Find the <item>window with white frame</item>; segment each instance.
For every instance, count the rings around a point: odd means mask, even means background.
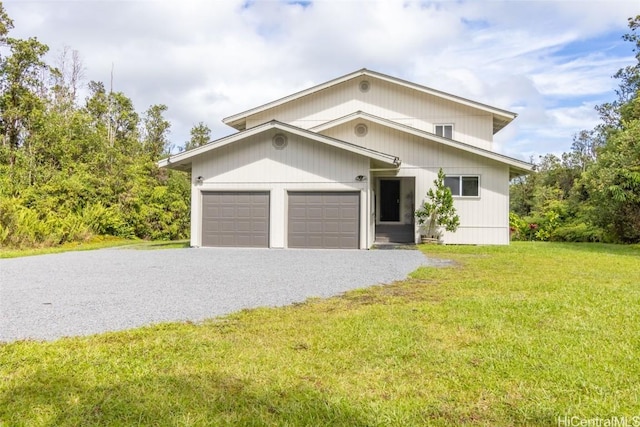
[[[450,189],[453,196],[464,197],[479,197],[479,176],[467,175],[447,175],[443,183]]]
[[[451,139],[453,138],[453,124],[436,124],[435,127],[435,134],[439,136]]]

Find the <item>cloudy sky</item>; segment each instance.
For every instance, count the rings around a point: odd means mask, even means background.
[[[51,64],[65,47],[79,51],[85,67],[85,83],[90,80],[103,81],[108,88],[113,66],[113,90],[125,92],[141,113],[153,104],[166,104],[172,127],[170,138],[177,146],[188,140],[190,127],[201,121],[209,125],[215,138],[234,133],[220,119],[364,67],[518,113],[518,118],[495,136],[499,152],[525,160],[548,152],[559,153],[569,150],[573,135],[581,129],[591,129],[598,121],[594,105],[615,99],[616,81],[610,77],[621,67],[635,63],[631,44],[620,39],[627,30],[627,18],[640,13],[638,0],[582,1],[578,0],[492,1],[469,0],[443,1],[347,0],[286,1],[280,0],[3,0],[4,7],[16,25],[10,36],[23,38],[34,36],[50,47]]]

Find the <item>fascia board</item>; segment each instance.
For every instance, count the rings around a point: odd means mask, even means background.
[[[396,167],[400,166],[400,159],[395,156],[373,150],[343,141],[276,121],[272,121],[257,126],[241,132],[236,133],[185,152],[161,160],[157,163],[159,167],[171,167],[172,164],[184,164],[185,161],[206,153],[271,129],[276,129],[310,139],[341,149],[373,159],[377,160]]]
[[[405,125],[364,112],[356,112],[317,126],[311,129],[315,132],[320,132],[348,122],[357,119],[362,119],[406,133],[426,139],[454,148],[465,151],[509,165],[520,170],[529,172],[533,170],[533,165],[529,163],[485,149],[461,142],[441,137],[434,134]]]
[[[234,125],[251,115],[291,102],[311,94],[328,88],[360,76],[367,76],[395,84],[460,104],[485,111],[501,118],[507,124],[517,117],[517,114],[509,111],[471,100],[394,77],[366,69],[362,69],[357,71],[298,92],[293,94],[259,106],[228,117],[223,119],[223,123],[235,127]]]

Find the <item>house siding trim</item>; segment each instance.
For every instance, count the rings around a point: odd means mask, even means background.
[[[533,170],[533,164],[516,159],[488,150],[465,143],[439,136],[435,134],[418,129],[370,114],[362,111],[358,111],[310,129],[315,132],[322,132],[335,127],[341,125],[358,120],[365,120],[406,133],[423,138],[454,148],[484,157],[510,166],[511,173],[517,175],[527,174]]]
[[[350,80],[358,78],[367,77],[384,81],[395,84],[420,92],[484,111],[493,115],[493,133],[496,133],[517,117],[517,114],[512,112],[451,94],[371,70],[365,68],[343,76],[262,105],[228,117],[221,120],[226,124],[239,130],[245,129],[247,117],[296,100],[306,96],[329,88]]]
[[[371,159],[396,167],[400,166],[401,160],[396,156],[369,149],[361,146],[313,132],[290,125],[276,121],[272,121],[255,127],[217,140],[200,147],[169,157],[158,162],[158,166],[161,168],[177,169],[184,170],[185,166],[191,163],[191,159],[195,157],[220,148],[255,135],[272,130],[278,130],[300,136],[357,154],[362,155]]]

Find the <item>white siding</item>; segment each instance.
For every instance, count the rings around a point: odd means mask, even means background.
[[[434,132],[434,125],[439,123],[454,124],[453,139],[486,149],[491,149],[493,137],[493,116],[487,112],[450,101],[377,79],[367,77],[371,84],[370,90],[364,93],[359,90],[359,83],[363,78],[356,78],[299,99],[248,117],[246,125],[249,128],[274,119],[307,129],[347,115],[357,111],[361,111],[429,132]]]
[[[402,162],[400,169],[372,167],[369,158],[295,135],[288,135],[288,146],[281,151],[274,148],[271,140],[274,133],[268,131],[194,157],[192,165],[192,177],[204,176],[204,183],[192,186],[192,246],[200,246],[201,230],[202,191],[215,190],[244,191],[268,191],[270,195],[270,247],[279,248],[286,247],[287,225],[287,191],[360,191],[361,209],[360,247],[368,248],[374,240],[376,213],[380,211],[374,200],[381,177],[402,178],[401,197],[410,200],[413,192],[413,203],[402,203],[400,223],[412,223],[412,209],[422,203],[440,168],[450,175],[478,175],[480,180],[480,196],[473,198],[456,197],[454,202],[461,219],[461,225],[457,232],[444,234],[446,243],[485,244],[509,244],[508,195],[509,167],[503,163],[415,136],[363,119],[355,119],[321,132],[325,135],[398,157]],[[370,76],[349,80],[247,117],[246,129],[275,119],[306,130],[360,111],[428,132],[433,133],[435,124],[453,124],[453,140],[491,151],[493,136],[493,118],[491,113]],[[368,126],[368,133],[364,137],[355,136],[354,127],[361,122]],[[366,79],[370,84],[370,91],[361,92],[358,83]],[[363,182],[354,180],[357,175],[368,177]]]
[[[370,165],[368,158],[293,135],[288,135],[288,146],[282,150],[274,149],[271,140],[273,134],[265,133],[212,151],[195,158],[192,167],[192,177],[204,176],[204,183],[192,186],[192,223],[191,246],[201,246],[201,191],[244,191],[254,191],[261,190],[270,192],[270,248],[282,248],[286,246],[287,224],[287,191],[304,191],[308,190],[329,191],[361,191],[361,248],[368,247],[366,227],[366,217],[368,210],[368,181],[359,182],[354,179],[358,175],[368,176]]]
[[[375,172],[373,177],[415,177],[415,206],[422,204],[427,191],[432,186],[440,167],[449,175],[478,175],[480,179],[480,194],[478,198],[455,197],[454,203],[461,220],[461,225],[456,233],[447,233],[444,238],[446,243],[475,244],[509,244],[508,218],[509,172],[508,166],[465,151],[449,147],[379,125],[375,123],[367,122],[369,130],[366,136],[362,137],[355,136],[354,126],[361,121],[354,121],[322,132],[329,136],[351,142],[375,150],[398,156],[403,162],[398,172],[386,171]]]

